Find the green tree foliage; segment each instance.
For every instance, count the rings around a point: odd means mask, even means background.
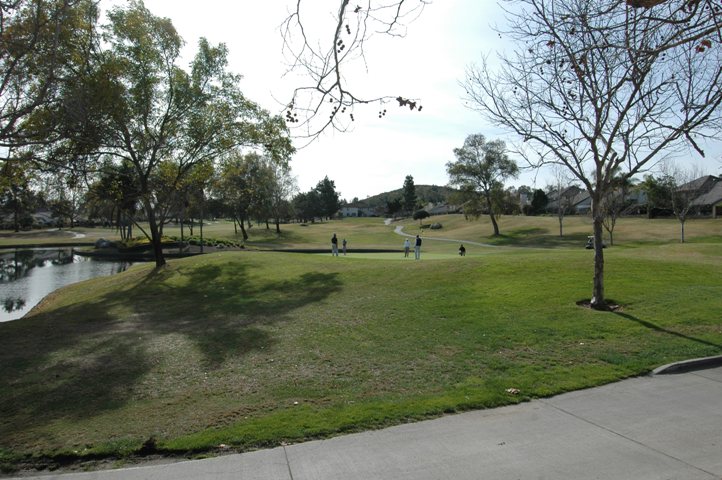
[[[423,210],[418,210],[413,213],[413,217],[411,217],[415,220],[419,220],[421,226],[421,224],[422,220],[426,218],[430,217],[430,215],[428,211],[421,209]]]
[[[405,177],[404,183],[402,189],[403,207],[404,211],[408,213],[412,212],[416,209],[417,205],[417,197],[416,190],[413,178],[410,174]]]
[[[74,107],[64,111],[68,140],[56,150],[74,158],[80,154],[99,153],[132,166],[138,185],[138,195],[149,230],[146,234],[152,241],[157,267],[165,263],[161,244],[162,228],[185,178],[199,165],[217,158],[236,147],[264,148],[275,161],[286,162],[292,150],[283,121],[268,114],[242,95],[238,88],[240,77],[227,70],[227,50],[224,45],[212,46],[204,38],[199,41],[197,52],[188,71],[178,66],[182,41],[169,19],[156,17],[139,1],[131,1],[127,7],[114,7],[109,14],[110,23],[105,28],[104,49],[97,54],[90,69],[66,94],[67,103]]]
[[[645,175],[644,180],[640,183],[640,187],[645,193],[647,197],[647,214],[648,218],[652,218],[660,212],[671,211],[672,205],[672,200],[671,195],[672,191],[665,178],[657,178],[652,175]]]
[[[386,214],[396,219],[396,214],[402,211],[403,207],[401,199],[397,197],[392,200],[386,200]]]
[[[0,160],[0,212],[10,214],[12,229],[17,232],[22,228],[28,228],[33,224],[31,215],[36,205],[36,197],[32,188],[32,183],[34,175],[29,163],[21,158],[12,157]]]
[[[136,172],[132,165],[128,162],[115,163],[108,160],[100,166],[98,178],[90,186],[86,195],[86,200],[90,217],[101,217],[105,223],[115,226],[120,232],[121,240],[129,240],[132,236],[132,229],[140,202],[139,183],[136,177]]]
[[[304,222],[313,221],[318,217],[323,215],[320,208],[320,201],[318,192],[315,190],[311,190],[304,193],[300,193],[295,196],[292,201],[296,218]]]
[[[463,147],[454,149],[454,153],[457,158],[457,162],[450,162],[446,165],[451,185],[456,185],[469,197],[479,199],[491,220],[495,236],[500,235],[497,219],[501,212],[499,205],[499,200],[503,194],[504,180],[518,176],[519,169],[516,164],[507,156],[505,143],[500,140],[487,142],[484,136],[480,134],[472,134],[466,138]]]
[[[315,190],[318,194],[319,208],[320,215],[330,219],[337,214],[340,208],[339,194],[335,188],[335,183],[326,176],[316,185]]]
[[[221,200],[227,207],[235,223],[240,230],[244,241],[249,238],[245,225],[252,213],[262,201],[264,168],[263,160],[258,154],[252,153],[244,155],[235,150],[222,162],[220,171],[214,185],[214,197]]]
[[[547,205],[549,201],[547,196],[543,189],[535,189],[532,195],[531,202],[531,213],[534,215],[538,215],[543,214],[546,210]]]
[[[87,60],[89,51],[93,45],[96,31],[97,5],[90,0],[17,0],[0,2],[0,147],[15,147],[49,143],[57,140],[62,132],[53,113],[61,107],[61,92],[67,86],[73,83],[77,72]]]

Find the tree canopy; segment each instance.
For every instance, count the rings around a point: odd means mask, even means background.
[[[518,174],[518,165],[507,156],[505,143],[501,140],[487,141],[483,134],[473,134],[466,137],[463,147],[454,149],[454,154],[457,158],[456,162],[448,162],[446,166],[450,184],[458,186],[460,190],[473,198],[481,199],[485,209],[491,220],[495,236],[500,235],[497,217],[501,212],[498,200],[503,191],[504,181],[509,178],[515,178]]]

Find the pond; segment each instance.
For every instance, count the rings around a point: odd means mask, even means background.
[[[71,248],[50,248],[44,249],[0,250],[0,322],[19,319],[34,307],[48,294],[63,286],[99,276],[105,276],[119,273],[127,269],[133,263],[125,261],[97,259],[80,256]]]

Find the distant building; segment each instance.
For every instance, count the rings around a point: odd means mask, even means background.
[[[685,189],[696,190],[700,192],[699,196],[692,200],[691,205],[699,210],[702,214],[709,214],[714,218],[722,217],[722,178],[713,176],[704,176],[680,187],[683,192]]]
[[[369,217],[378,216],[377,212],[372,208],[362,202],[358,202],[346,205],[341,208],[340,213],[341,217]]]

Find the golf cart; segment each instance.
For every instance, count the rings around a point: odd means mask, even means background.
[[[585,247],[587,249],[593,249],[594,247],[594,236],[589,236],[588,235],[587,240]],[[602,248],[607,248],[607,246],[603,241],[602,244]]]

